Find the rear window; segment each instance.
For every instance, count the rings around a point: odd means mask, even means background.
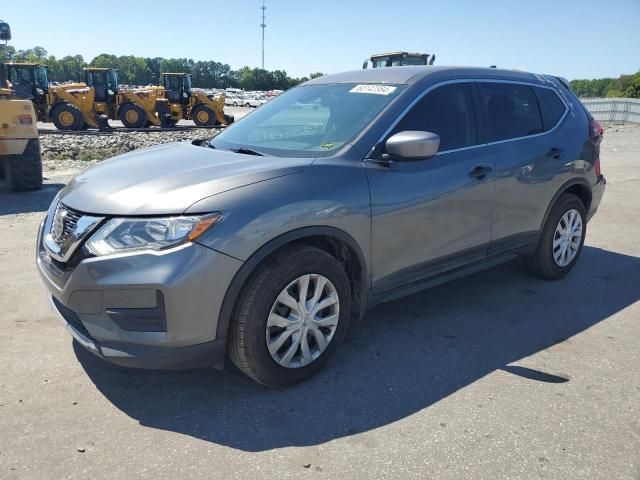
[[[481,107],[488,122],[486,134],[488,142],[492,142],[528,136],[543,132],[543,125],[536,95],[531,87],[524,85],[504,83],[483,83],[478,83],[478,89],[480,96]]]
[[[536,88],[537,93],[540,101],[540,107],[544,129],[546,131],[550,130],[558,123],[566,108],[565,105],[559,97],[553,90],[545,88]]]

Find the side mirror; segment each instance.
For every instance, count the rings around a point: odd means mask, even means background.
[[[431,132],[419,131],[402,131],[389,138],[385,143],[385,147],[387,154],[402,159],[414,160],[419,159],[426,159],[434,156],[437,152],[439,147],[440,139],[439,135]]]

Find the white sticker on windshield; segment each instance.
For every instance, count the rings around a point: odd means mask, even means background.
[[[394,86],[379,85],[361,84],[363,85],[358,85],[351,89],[349,93],[361,93],[383,95],[388,95],[394,92],[398,88]]]

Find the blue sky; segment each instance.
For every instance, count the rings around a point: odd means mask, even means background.
[[[315,1],[267,0],[267,18],[265,68],[283,69],[295,77],[318,71],[328,73],[359,68],[368,54],[393,50],[417,51],[437,54],[436,64],[487,66],[491,65],[561,75],[570,79],[615,76],[640,70],[640,0],[540,0],[536,1],[472,0]],[[88,60],[99,53],[130,54],[141,56],[185,57],[197,60],[218,60],[237,68],[245,65],[260,66],[260,0],[210,1],[162,1],[55,2],[36,0],[24,2],[6,0],[0,10],[0,17],[11,24],[13,35],[12,45],[18,49],[41,45],[56,57],[80,53]]]

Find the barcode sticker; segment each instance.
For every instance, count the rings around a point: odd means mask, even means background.
[[[361,93],[383,95],[388,95],[394,92],[398,88],[394,86],[380,85],[361,84],[356,86],[349,91],[351,93]]]

